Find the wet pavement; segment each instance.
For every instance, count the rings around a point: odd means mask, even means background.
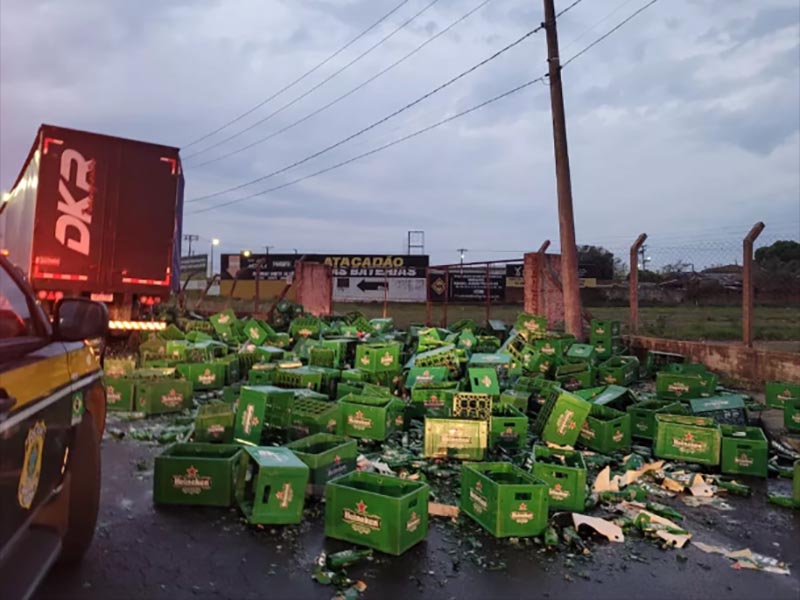
[[[681,524],[694,535],[693,540],[735,549],[747,548],[790,564],[791,576],[732,569],[730,559],[701,551],[690,543],[683,550],[663,549],[632,531],[624,544],[613,544],[597,537],[589,544],[590,556],[547,551],[531,540],[497,541],[462,516],[458,527],[446,519],[432,518],[428,539],[398,558],[376,553],[376,559],[350,568],[347,574],[368,584],[360,599],[439,598],[581,598],[622,600],[635,597],[797,600],[800,596],[800,512],[768,505],[765,491],[789,494],[791,481],[771,479],[767,482],[748,480],[755,490],[752,498],[726,497],[734,511],[723,511],[709,507],[688,508],[676,498],[666,502],[687,516]],[[106,439],[103,444],[103,483],[101,512],[95,540],[82,565],[75,570],[52,570],[35,596],[42,599],[191,598],[332,598],[336,588],[317,584],[311,578],[314,558],[323,550],[336,551],[353,546],[323,537],[321,504],[301,525],[258,529],[245,525],[236,509],[174,507],[157,509],[152,502],[152,460],[164,447],[134,441]],[[476,558],[498,570],[477,565]]]

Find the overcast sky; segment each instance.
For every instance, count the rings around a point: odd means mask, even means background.
[[[645,230],[658,263],[682,257],[681,247],[712,247],[724,263],[754,221],[765,221],[764,241],[800,238],[800,4],[795,0],[662,0],[563,70],[578,242],[623,248]],[[12,185],[40,123],[45,122],[182,147],[261,102],[335,51],[400,2],[396,0],[1,0],[0,5],[0,189]],[[275,251],[401,252],[409,229],[423,229],[432,262],[457,261],[457,248],[468,248],[467,259],[511,257],[523,250],[535,250],[546,237],[559,247],[549,95],[541,83],[414,139],[324,175],[217,210],[200,213],[194,211],[285,183],[386,143],[506,91],[547,71],[545,39],[541,32],[445,90],[364,135],[301,166],[238,191],[186,205],[184,232],[202,235],[201,248],[218,236],[225,252],[273,246]],[[197,165],[274,133],[357,86],[480,4],[483,0],[441,0],[378,48],[298,102],[240,136],[191,159],[187,157],[261,119],[318,84],[432,1],[410,0],[389,18],[308,78],[217,135],[184,150],[187,201],[254,179],[305,157],[374,122],[487,57],[542,22],[541,2],[530,0],[494,0],[403,63],[325,111],[251,149],[201,167]],[[645,0],[584,0],[558,21],[562,56],[567,59],[638,8]]]

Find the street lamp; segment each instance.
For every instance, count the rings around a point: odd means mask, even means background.
[[[211,243],[210,259],[209,268],[210,274],[209,272],[209,277],[214,277],[213,269],[214,271],[214,248],[220,244],[220,240],[217,238],[212,238]]]
[[[243,249],[242,254],[245,258],[249,258],[251,255],[253,253],[249,250],[244,250]]]

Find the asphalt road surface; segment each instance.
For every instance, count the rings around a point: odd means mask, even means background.
[[[752,599],[793,600],[800,598],[800,512],[767,505],[764,489],[789,493],[789,481],[756,482],[753,497],[726,499],[735,509],[729,512],[707,507],[689,508],[674,500],[672,505],[687,516],[683,524],[696,540],[733,549],[746,548],[791,564],[790,576],[730,568],[733,561],[719,555],[705,553],[690,544],[682,550],[664,550],[633,532],[622,545],[595,539],[589,557],[547,552],[534,543],[498,541],[467,523],[457,527],[448,520],[432,518],[428,538],[399,558],[376,554],[376,560],[350,569],[350,577],[363,580],[368,586],[360,598],[384,600],[414,598],[436,599],[529,598],[621,600],[628,598]],[[154,508],[152,501],[152,464],[162,447],[135,442],[106,439],[103,446],[103,481],[101,513],[94,542],[81,567],[71,571],[53,570],[40,587],[37,598],[69,599],[166,598],[330,599],[335,593],[333,586],[322,586],[312,581],[313,560],[322,550],[335,551],[353,546],[324,538],[320,507],[318,515],[297,526],[256,529],[245,525],[235,509],[187,508]],[[504,569],[492,570],[476,565],[475,555],[494,563],[505,561]]]

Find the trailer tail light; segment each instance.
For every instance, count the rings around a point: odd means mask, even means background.
[[[39,290],[37,293],[37,298],[40,300],[45,300],[56,301],[61,299],[64,297],[64,293],[60,291],[53,291]]]
[[[40,290],[37,294],[38,299],[43,300],[47,299],[47,291],[43,290]]]
[[[0,255],[5,256],[9,256],[10,253],[8,249],[0,249]]]
[[[166,329],[167,325],[165,322],[143,321],[123,321],[113,320],[109,322],[109,329],[121,331],[161,331]]]
[[[166,279],[162,280],[146,279],[139,278],[123,277],[122,280],[123,283],[132,284],[146,285],[159,286],[165,286],[169,285],[170,281],[168,274]]]
[[[81,274],[71,274],[55,273],[35,271],[34,274],[34,278],[67,281],[88,281],[88,276]]]
[[[112,303],[114,299],[113,293],[91,293],[90,298],[92,301],[108,303]]]

